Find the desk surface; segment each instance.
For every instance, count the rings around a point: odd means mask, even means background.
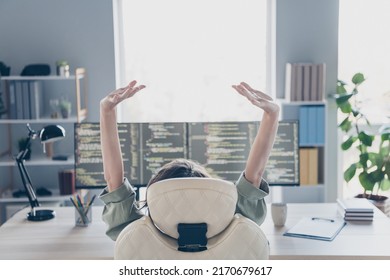
[[[25,208],[17,213],[0,227],[0,259],[16,260],[17,259],[54,259],[58,260],[65,259],[112,259],[114,251],[114,242],[105,235],[106,226],[101,219],[102,207],[92,207],[92,223],[87,227],[75,227],[75,207],[56,207],[52,208],[56,213],[56,217],[50,220],[38,222],[34,222],[26,220],[26,214],[30,212],[30,208]]]
[[[273,259],[390,259],[390,219],[375,207],[374,211],[374,221],[370,222],[348,222],[332,242],[302,238],[283,236],[284,232],[293,226],[303,217],[318,217],[331,218],[340,217],[337,212],[337,204],[333,203],[316,203],[312,204],[288,204],[287,219],[286,223],[284,227],[274,227],[270,213],[268,214],[265,222],[261,226],[270,243],[270,258]]]
[[[105,235],[106,226],[101,219],[102,207],[93,207],[93,223],[87,227],[74,227],[74,207],[57,207],[56,212],[56,218],[48,221],[38,222],[28,222],[25,217],[29,209],[24,209],[16,214],[0,227],[0,259],[12,260],[17,259],[112,259],[114,251],[114,242]],[[270,213],[261,227],[269,240],[271,250],[270,259],[390,259],[390,219],[376,208],[373,223],[349,222],[332,242],[283,236],[284,232],[298,222],[300,218],[306,216],[329,217],[337,217],[337,208],[336,204],[315,203],[317,204],[288,204],[288,218],[284,227],[274,227]]]

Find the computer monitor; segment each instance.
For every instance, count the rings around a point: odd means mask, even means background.
[[[217,178],[232,181],[236,181],[244,170],[251,145],[256,135],[257,129],[257,123],[253,122],[216,122],[212,123],[188,123],[188,142],[189,146],[188,153],[189,158],[195,160],[204,166],[211,176]]]
[[[299,169],[299,156],[298,121],[280,121],[277,134],[275,140],[264,174],[264,178],[268,181],[270,186],[299,186],[300,182],[299,180],[300,176]]]
[[[188,157],[195,160],[207,168],[209,173],[214,177],[235,182],[245,168],[250,149],[259,128],[259,122],[216,122],[212,123],[188,123]],[[298,125],[298,121],[280,121],[274,145],[269,158],[263,177],[267,180],[270,185],[291,186],[299,185],[299,168]]]
[[[155,172],[165,164],[176,158],[187,158],[187,136],[186,123],[118,123],[118,130],[124,166],[124,174],[134,186],[142,186],[147,184],[149,180]],[[103,188],[106,184],[104,177],[100,139],[100,127],[99,123],[77,123],[75,126],[75,154],[76,188]]]
[[[251,146],[257,133],[259,126],[259,122],[226,122],[202,123],[118,123],[118,129],[124,165],[125,175],[135,187],[145,186],[160,167],[176,158],[186,158],[194,160],[203,165],[213,177],[235,182],[245,168]],[[100,128],[99,123],[76,123],[75,128],[75,154],[76,188],[103,188],[106,184],[104,178],[100,141]],[[280,121],[279,127],[274,146],[270,156],[264,176],[270,185],[299,185],[298,121]]]

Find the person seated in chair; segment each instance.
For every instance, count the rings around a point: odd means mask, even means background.
[[[100,101],[100,116],[101,144],[104,173],[107,186],[102,192],[99,197],[105,204],[102,216],[103,220],[108,226],[106,233],[111,239],[116,240],[119,234],[127,225],[143,216],[133,188],[126,177],[124,179],[124,171],[121,151],[118,134],[116,111],[116,106],[121,102],[132,97],[138,92],[145,88],[145,85],[137,85],[137,81],[131,81],[127,87],[116,89]],[[262,177],[277,133],[279,113],[279,107],[269,95],[254,89],[245,82],[232,86],[237,92],[248,99],[251,103],[264,111],[263,117],[258,131],[250,151],[245,168],[236,183],[238,197],[236,212],[252,220],[260,225],[264,221],[267,211],[264,199],[269,193],[268,183]],[[156,182],[167,179],[186,177],[210,177],[204,167],[194,161],[183,159],[177,159],[165,165],[150,179],[148,186]]]

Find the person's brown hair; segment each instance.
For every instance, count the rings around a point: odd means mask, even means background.
[[[185,159],[176,159],[162,166],[158,171],[150,180],[147,186],[149,186],[154,183],[166,179],[178,178],[191,177],[210,177],[210,176],[204,167],[197,163],[193,161]]]
[[[207,178],[211,177],[203,166],[194,161],[189,160],[185,159],[176,159],[161,167],[157,172],[150,180],[147,185],[147,188],[154,183],[167,179],[177,178],[194,177],[200,177]],[[145,199],[144,201],[138,201],[138,207],[139,209],[147,207],[147,203]]]

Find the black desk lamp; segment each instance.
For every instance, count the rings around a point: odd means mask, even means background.
[[[30,125],[27,123],[28,132],[28,140],[27,140],[24,148],[20,151],[16,157],[16,160],[22,180],[25,189],[31,206],[31,212],[27,214],[27,219],[31,221],[42,221],[54,218],[55,214],[54,210],[35,210],[35,207],[39,207],[40,205],[37,199],[34,189],[32,185],[31,179],[24,165],[24,161],[27,154],[29,150],[31,145],[31,141],[35,139],[37,136],[41,139],[41,143],[43,144],[60,140],[65,137],[65,131],[63,127],[56,125],[48,125],[38,132],[31,129]],[[45,153],[45,147],[44,150]]]

